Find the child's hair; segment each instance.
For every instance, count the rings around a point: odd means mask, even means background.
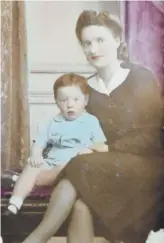
[[[55,100],[57,97],[57,93],[58,89],[62,87],[73,86],[78,86],[81,90],[84,95],[89,95],[89,87],[87,81],[88,80],[84,77],[73,73],[67,73],[69,74],[65,74],[59,77],[55,82],[53,87],[54,95]]]

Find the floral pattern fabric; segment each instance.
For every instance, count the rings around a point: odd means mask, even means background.
[[[124,4],[124,19],[125,37],[128,43],[130,56],[130,60],[141,64],[147,67],[154,73],[157,78],[159,85],[163,94],[164,94],[164,1],[126,1],[121,3]]]
[[[27,72],[27,50],[26,35],[24,7],[24,1],[2,1],[1,4],[1,51],[1,76],[2,80],[1,95],[1,132],[2,136],[1,153],[2,169],[16,169],[21,168],[26,161],[29,154],[29,120],[28,97]]]

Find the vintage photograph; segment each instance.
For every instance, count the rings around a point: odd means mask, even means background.
[[[1,163],[1,242],[6,243],[164,243],[164,237],[164,1],[20,1],[1,1]]]

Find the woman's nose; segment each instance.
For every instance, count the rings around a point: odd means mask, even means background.
[[[96,54],[98,49],[98,45],[95,43],[94,43],[90,46],[90,50],[91,54]]]

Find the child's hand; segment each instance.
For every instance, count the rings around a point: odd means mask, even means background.
[[[89,154],[94,152],[90,149],[86,148],[83,149],[78,153],[79,155],[84,154]]]
[[[36,156],[38,157],[34,156],[31,156],[28,160],[28,164],[32,166],[32,167],[39,168],[44,162],[44,160],[42,156]]]

